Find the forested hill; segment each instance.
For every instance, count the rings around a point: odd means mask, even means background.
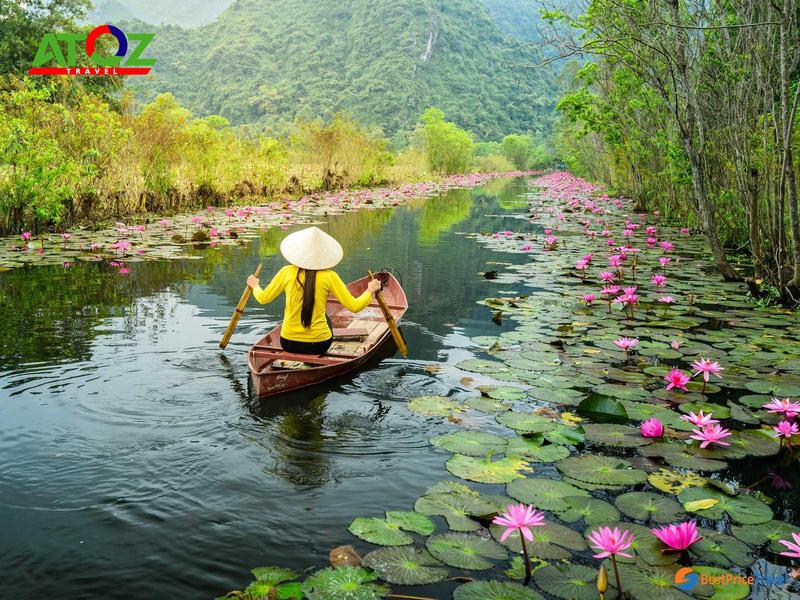
[[[160,59],[151,80],[137,83],[150,93],[171,92],[195,114],[221,114],[235,123],[260,123],[276,128],[299,117],[330,116],[338,111],[349,112],[361,121],[381,126],[387,134],[410,130],[424,109],[434,105],[444,110],[448,118],[476,133],[482,139],[496,139],[512,131],[544,131],[557,96],[547,74],[507,66],[530,62],[531,57],[518,40],[503,33],[481,0],[237,0],[213,22],[193,30],[170,26],[158,28],[150,53]]]

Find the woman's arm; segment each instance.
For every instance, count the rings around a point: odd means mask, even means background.
[[[258,279],[251,275],[247,282],[253,290],[253,296],[259,303],[264,304],[269,303],[275,299],[285,288],[287,280],[287,267],[283,267],[273,278],[266,288],[261,288]]]
[[[359,297],[353,297],[346,286],[337,273],[331,272],[331,290],[335,296],[348,311],[356,313],[367,307],[372,299],[372,294],[376,289],[380,289],[380,284],[375,280],[370,281],[367,289]]]

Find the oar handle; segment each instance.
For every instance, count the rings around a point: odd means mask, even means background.
[[[380,307],[392,335],[397,345],[398,349],[403,356],[407,358],[408,352],[407,346],[403,337],[390,310],[383,297],[381,289],[375,293],[375,297]],[[368,272],[370,279],[375,279],[370,269]]]
[[[252,288],[248,285],[243,292],[221,341],[219,345],[220,349],[225,349],[229,342],[243,313],[244,308],[246,305],[252,292]],[[253,275],[258,278],[262,270],[262,265],[259,263]]]

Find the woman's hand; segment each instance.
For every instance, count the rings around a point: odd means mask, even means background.
[[[368,284],[368,290],[371,294],[375,294],[377,292],[381,290],[381,282],[376,279],[371,279]]]
[[[255,276],[254,275],[250,275],[247,280],[247,285],[251,288],[259,287],[260,285],[259,279]]]

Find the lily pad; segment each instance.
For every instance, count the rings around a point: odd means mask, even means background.
[[[596,455],[579,455],[570,457],[557,463],[557,468],[563,473],[573,478],[593,484],[632,485],[646,481],[647,475],[644,471],[633,469],[631,463],[624,459],[610,456]]]
[[[507,456],[498,460],[491,460],[491,457],[481,458],[456,454],[446,462],[446,469],[454,475],[463,479],[483,483],[509,483],[515,479],[525,477],[519,471],[530,469],[529,463],[523,459],[516,456]]]
[[[480,359],[467,359],[456,364],[456,367],[462,370],[482,374],[495,374],[507,372],[509,369],[502,362]]]
[[[531,589],[520,584],[512,582],[484,581],[467,583],[456,588],[453,595],[453,600],[542,600],[542,596]]]
[[[557,566],[553,565],[544,567],[536,571],[533,576],[536,585],[549,594],[564,600],[597,600],[598,596],[596,585],[598,573],[597,569],[578,564],[566,564]]]
[[[503,453],[506,448],[506,439],[500,436],[488,433],[473,431],[461,431],[455,433],[437,436],[430,440],[431,444],[437,447],[448,451],[454,453],[471,456],[484,456],[490,453]]]
[[[568,449],[564,446],[556,444],[542,444],[542,436],[537,440],[528,437],[516,436],[509,440],[506,452],[510,456],[518,456],[536,462],[554,462],[568,457],[570,453]]]
[[[778,540],[783,539],[791,540],[791,534],[800,532],[800,527],[783,521],[773,520],[763,524],[752,525],[732,526],[731,531],[734,537],[747,544],[759,546],[769,542],[769,549],[773,552],[779,553],[787,550]]]
[[[492,560],[503,560],[508,558],[508,554],[505,548],[494,540],[474,535],[459,533],[446,533],[429,537],[426,543],[427,550],[436,558],[448,565],[453,567],[471,570],[487,570],[493,566]]]
[[[302,589],[308,600],[379,600],[390,593],[390,589],[386,586],[372,582],[378,578],[377,574],[367,569],[356,567],[339,567],[326,569],[317,572],[308,577],[303,584]]]
[[[528,397],[527,393],[523,390],[519,388],[508,386],[499,386],[491,388],[487,393],[487,396],[495,400],[508,401],[519,401]]]
[[[665,523],[683,520],[686,515],[679,503],[671,499],[661,495],[649,492],[630,492],[616,497],[615,506],[626,515],[631,518],[648,522],[654,522]]]
[[[452,398],[441,396],[422,396],[413,398],[408,402],[408,406],[411,411],[422,416],[428,416],[447,417],[461,410],[461,405]]]
[[[695,511],[698,516],[717,520],[722,518],[725,512],[736,522],[745,525],[755,525],[769,522],[773,515],[769,506],[754,497],[746,495],[730,496],[715,488],[690,488],[681,492],[677,498],[684,504],[690,502],[707,499],[714,499],[720,502],[706,509]]]
[[[652,439],[643,437],[638,429],[630,426],[615,424],[588,424],[584,426],[586,439],[592,442],[606,445],[614,447],[638,447],[652,443]]]
[[[662,566],[619,564],[619,570],[623,588],[636,600],[689,600],[692,596],[681,591],[675,587],[675,574],[678,568],[672,565]]]
[[[577,408],[578,413],[591,419],[600,422],[623,423],[627,421],[629,417],[624,406],[620,403],[610,398],[599,396],[591,396],[580,403]]]
[[[294,571],[273,566],[256,568],[251,570],[256,580],[247,587],[245,592],[257,597],[266,597],[273,591],[277,592],[279,600],[288,600],[301,599],[303,595],[300,582],[285,583],[298,577]]]
[[[466,405],[475,410],[486,413],[496,413],[508,411],[512,408],[512,403],[510,402],[494,399],[487,396],[471,396],[464,401]]]
[[[497,513],[497,507],[488,499],[478,494],[450,493],[434,493],[423,496],[416,501],[414,507],[416,511],[424,515],[444,517],[452,531],[475,531],[481,528],[480,524],[469,517],[480,517]]]
[[[702,561],[712,565],[727,568],[735,566],[745,567],[751,564],[755,559],[749,555],[749,547],[744,543],[731,536],[713,530],[699,529],[699,534],[704,538],[692,545],[689,549],[690,554]]]
[[[410,511],[386,511],[386,517],[388,522],[405,530],[413,532],[422,535],[430,535],[435,531],[435,527],[432,521],[426,516],[418,512]]]
[[[730,409],[726,406],[709,402],[694,402],[679,405],[679,410],[687,414],[693,411],[696,415],[699,411],[703,411],[706,414],[712,413],[715,419],[727,419],[731,417]]]
[[[714,456],[713,451],[702,450],[696,446],[682,443],[658,442],[638,449],[642,455],[648,457],[661,457],[670,465],[677,468],[692,469],[704,471],[721,471],[729,466],[724,461],[708,458],[709,455]]]
[[[440,562],[431,556],[427,550],[410,546],[379,549],[369,553],[362,559],[362,564],[378,573],[382,579],[390,583],[401,585],[420,585],[436,583],[448,578],[448,570],[442,567]]]
[[[553,424],[552,428],[544,433],[544,437],[553,444],[557,444],[565,446],[576,445],[581,444],[585,438],[584,430],[582,426],[575,427],[559,424]]]
[[[620,514],[615,506],[607,502],[591,497],[577,496],[575,497],[568,497],[564,499],[568,506],[566,510],[558,513],[559,518],[567,522],[576,522],[583,518],[586,526],[587,527],[593,527],[601,524],[619,521]]]
[[[554,424],[552,420],[534,413],[527,413],[513,411],[500,414],[495,418],[498,422],[520,433],[543,433],[553,428]]]
[[[507,487],[507,493],[513,498],[521,502],[533,505],[539,509],[562,512],[570,508],[566,498],[575,496],[590,497],[589,493],[572,485],[559,480],[540,478],[527,478],[514,480]]]

